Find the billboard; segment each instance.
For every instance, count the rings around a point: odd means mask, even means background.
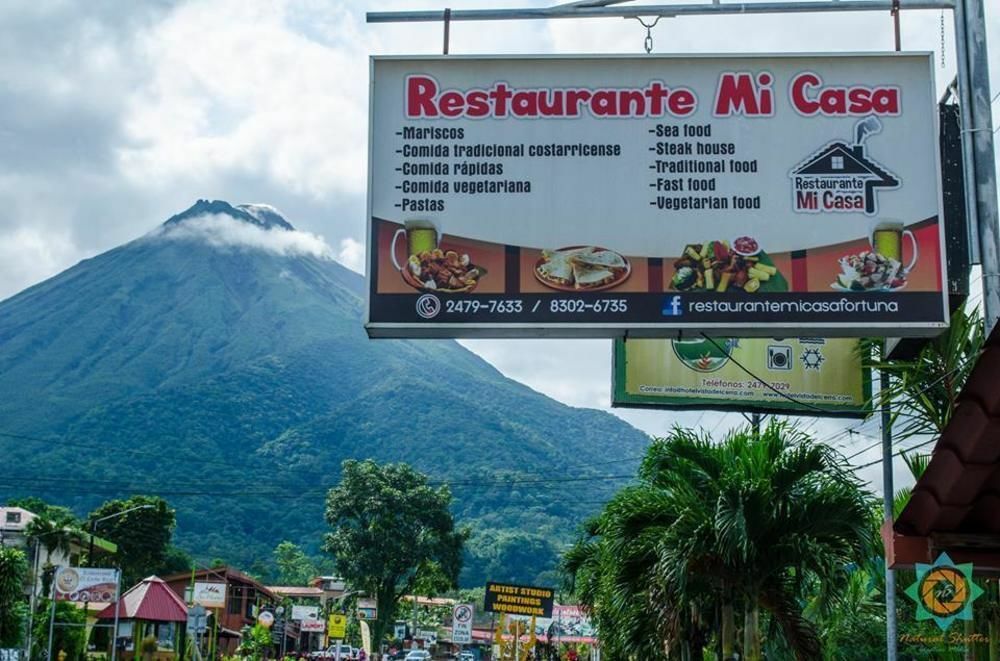
[[[551,588],[526,586],[488,582],[486,586],[484,605],[484,610],[488,612],[543,617],[551,617],[553,608],[554,592]]]
[[[116,569],[61,567],[56,574],[53,585],[54,597],[55,601],[90,602],[112,602],[117,600],[118,578],[118,573]]]
[[[930,54],[584,57],[374,57],[371,64],[367,333],[374,337],[691,335],[700,332],[758,337],[794,335],[859,336],[891,328],[894,335],[934,335],[947,325],[935,99]]]
[[[818,416],[865,418],[871,411],[871,371],[864,368],[858,340],[818,338],[774,339],[697,338],[677,340],[635,338],[614,341],[612,407],[687,408]]]
[[[296,620],[314,620],[319,619],[319,606],[293,605],[291,611],[291,619]]]

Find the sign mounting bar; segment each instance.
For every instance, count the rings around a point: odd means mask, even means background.
[[[572,18],[606,18],[610,17],[633,18],[644,16],[660,16],[669,17],[687,15],[738,14],[805,13],[840,11],[880,11],[928,9],[955,9],[955,0],[901,0],[897,4],[890,0],[770,0],[762,2],[723,2],[717,1],[702,3],[621,6],[632,0],[580,0],[542,8],[472,9],[454,9],[450,11],[450,21],[537,20]],[[366,17],[368,23],[415,22],[439,22],[445,20],[445,10],[417,10],[407,11],[367,12]]]

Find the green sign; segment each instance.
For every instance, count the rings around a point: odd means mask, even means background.
[[[692,338],[683,340],[643,339],[615,340],[612,403],[614,407],[686,408],[836,417],[866,417],[870,412],[871,386],[870,371],[863,368],[858,339],[793,338],[783,339]]]
[[[954,564],[947,553],[941,553],[932,565],[916,563],[916,581],[906,589],[905,593],[917,603],[916,617],[918,621],[933,619],[942,631],[947,630],[955,619],[969,621],[973,620],[972,603],[985,592],[973,582],[973,563]]]

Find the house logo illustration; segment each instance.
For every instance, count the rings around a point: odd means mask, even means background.
[[[906,589],[905,593],[917,603],[916,616],[917,621],[933,619],[942,631],[947,630],[955,619],[969,621],[973,619],[972,604],[985,591],[973,582],[973,563],[955,564],[946,553],[942,553],[931,565],[916,563],[916,581]]]
[[[866,138],[881,131],[882,123],[872,115],[856,123],[854,143],[850,144],[843,141],[833,141],[795,166],[789,174],[792,181],[793,211],[800,213],[862,213],[872,216],[878,212],[877,195],[879,189],[889,190],[899,188],[900,180],[883,166],[867,155]]]

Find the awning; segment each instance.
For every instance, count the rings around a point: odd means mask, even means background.
[[[958,398],[955,412],[934,447],[928,467],[913,488],[911,499],[891,528],[886,525],[882,531],[887,560],[892,568],[910,568],[916,563],[930,563],[942,552],[947,552],[955,563],[973,562],[976,573],[1000,573],[1000,332],[995,328],[987,340],[984,350]]]

